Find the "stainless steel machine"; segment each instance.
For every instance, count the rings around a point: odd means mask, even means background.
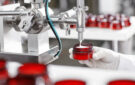
[[[28,9],[22,6],[16,7],[16,9],[12,11],[0,11],[0,58],[1,58],[12,61],[25,62],[37,62],[46,64],[51,62],[57,59],[58,57],[59,56],[55,57],[54,56],[58,50],[58,46],[56,46],[53,48],[49,48],[49,41],[48,32],[49,28],[48,26],[48,22],[44,14],[45,11],[41,11],[40,9],[44,9],[44,4],[43,0],[32,0],[30,1],[31,5],[31,7],[32,8]],[[78,40],[79,38],[80,43],[82,42],[83,38],[83,34],[85,26],[85,11],[87,8],[85,7],[84,0],[77,0],[77,7],[75,7],[72,9],[65,12],[60,13],[60,14],[51,16],[52,21],[56,24],[60,26],[59,27],[68,31],[69,27],[68,25],[73,24],[77,24]]]

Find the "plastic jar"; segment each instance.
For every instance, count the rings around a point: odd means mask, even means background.
[[[112,22],[111,29],[115,30],[119,30],[122,29],[122,25],[120,21],[116,20]]]
[[[99,22],[99,27],[102,28],[110,28],[110,23],[108,19],[105,18],[103,19]]]
[[[63,81],[59,81],[54,84],[55,85],[85,85],[87,84],[83,81],[79,80],[61,80]]]
[[[122,25],[125,27],[127,27],[131,25],[131,23],[128,17],[123,17],[125,18],[121,18]]]
[[[25,63],[27,64],[23,64],[23,66],[21,66],[18,70],[18,76],[16,78],[12,78],[8,80],[8,85],[42,85],[40,84],[45,85],[52,85],[52,84],[47,72],[47,66],[43,65],[44,64],[30,63]]]
[[[92,59],[93,52],[92,47],[92,45],[90,44],[83,43],[80,45],[81,44],[76,44],[73,49],[73,58],[77,60],[87,60]]]
[[[89,17],[86,22],[86,27],[98,27],[98,20],[96,16],[91,16],[93,17]]]

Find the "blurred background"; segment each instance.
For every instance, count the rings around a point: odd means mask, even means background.
[[[135,11],[134,9],[135,7],[135,0],[85,0],[85,3],[89,8],[88,12],[87,10],[88,13],[97,14],[104,14],[111,13],[109,14],[123,13],[127,15],[134,15]],[[51,0],[51,3],[49,4],[51,8],[52,8],[56,11],[58,11],[55,13],[68,10],[74,7],[75,5],[76,7],[76,0]],[[17,3],[18,1],[22,2],[22,5],[23,3],[24,5],[23,0],[0,0],[1,1],[1,5],[4,5],[12,3]],[[27,5],[26,3],[25,5]]]
[[[91,14],[90,13],[97,15],[102,14],[118,14],[118,13],[127,15],[128,16],[134,16],[135,14],[135,0],[85,0],[85,4],[89,7],[89,11],[88,9],[87,14]],[[73,47],[77,42],[78,44],[78,40],[62,39],[63,46],[63,50],[61,56],[60,54],[60,58],[52,63],[52,64],[65,65],[72,65],[79,66],[81,65],[77,62],[79,61],[71,60],[69,57],[69,55],[68,50]],[[57,13],[62,12],[70,9],[74,7],[75,5],[76,7],[76,0],[51,0],[50,7],[51,8],[52,8],[55,14],[59,14]],[[94,41],[86,40],[83,42],[89,42],[96,46],[105,46],[106,48],[106,45],[110,47],[108,48],[112,48],[111,44],[110,46],[111,40],[110,42],[106,41],[108,42],[100,41]],[[22,2],[23,5],[28,6],[29,6],[28,4],[24,4],[23,0],[1,0],[1,5],[4,5],[12,3],[17,3],[18,1]],[[57,45],[57,40],[55,39],[50,39],[50,42],[51,46]],[[134,55],[135,53],[135,52],[134,50],[133,53]],[[135,48],[135,46],[133,47],[135,51]],[[71,42],[73,43],[68,43]],[[135,41],[135,38],[134,39]]]

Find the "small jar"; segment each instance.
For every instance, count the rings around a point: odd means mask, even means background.
[[[111,29],[116,30],[121,30],[122,29],[122,25],[120,21],[116,20],[112,22]]]
[[[1,59],[0,62],[0,85],[6,85],[7,81],[9,77],[8,71],[6,67],[6,61]]]
[[[8,85],[42,85],[40,84],[45,85],[52,85],[51,81],[48,75],[47,68],[48,67],[42,64],[32,63],[25,63],[27,64],[23,64],[23,66],[22,66],[18,69],[18,73],[17,77],[9,79],[8,81]]]
[[[125,18],[121,18],[121,20],[123,27],[128,27],[132,24],[131,23],[128,17],[123,17]]]
[[[83,43],[80,45],[81,44],[76,44],[73,49],[73,58],[76,60],[87,60],[92,59],[93,52],[92,47],[92,45],[90,44]]]
[[[110,24],[109,20],[108,20],[106,18],[102,19],[99,23],[99,27],[102,28],[110,28]]]
[[[59,81],[54,84],[55,85],[86,85],[86,83],[84,81],[80,80],[61,80],[63,81]]]
[[[115,80],[110,82],[106,85],[135,85],[135,81],[131,80]]]
[[[86,27],[98,27],[98,20],[96,16],[91,16],[93,17],[89,17],[86,22]]]

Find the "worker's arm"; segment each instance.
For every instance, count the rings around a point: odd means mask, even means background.
[[[78,61],[82,64],[85,64],[90,67],[93,68],[98,68],[107,69],[122,70],[135,70],[135,56],[131,55],[126,55],[118,53],[108,49],[97,47],[93,47],[93,51],[94,51],[93,55],[93,59],[85,61]],[[70,57],[72,58],[72,49],[70,49],[70,55],[71,53]]]
[[[118,70],[124,70],[135,71],[135,55],[125,55],[121,54],[120,58],[119,67],[118,65]]]

